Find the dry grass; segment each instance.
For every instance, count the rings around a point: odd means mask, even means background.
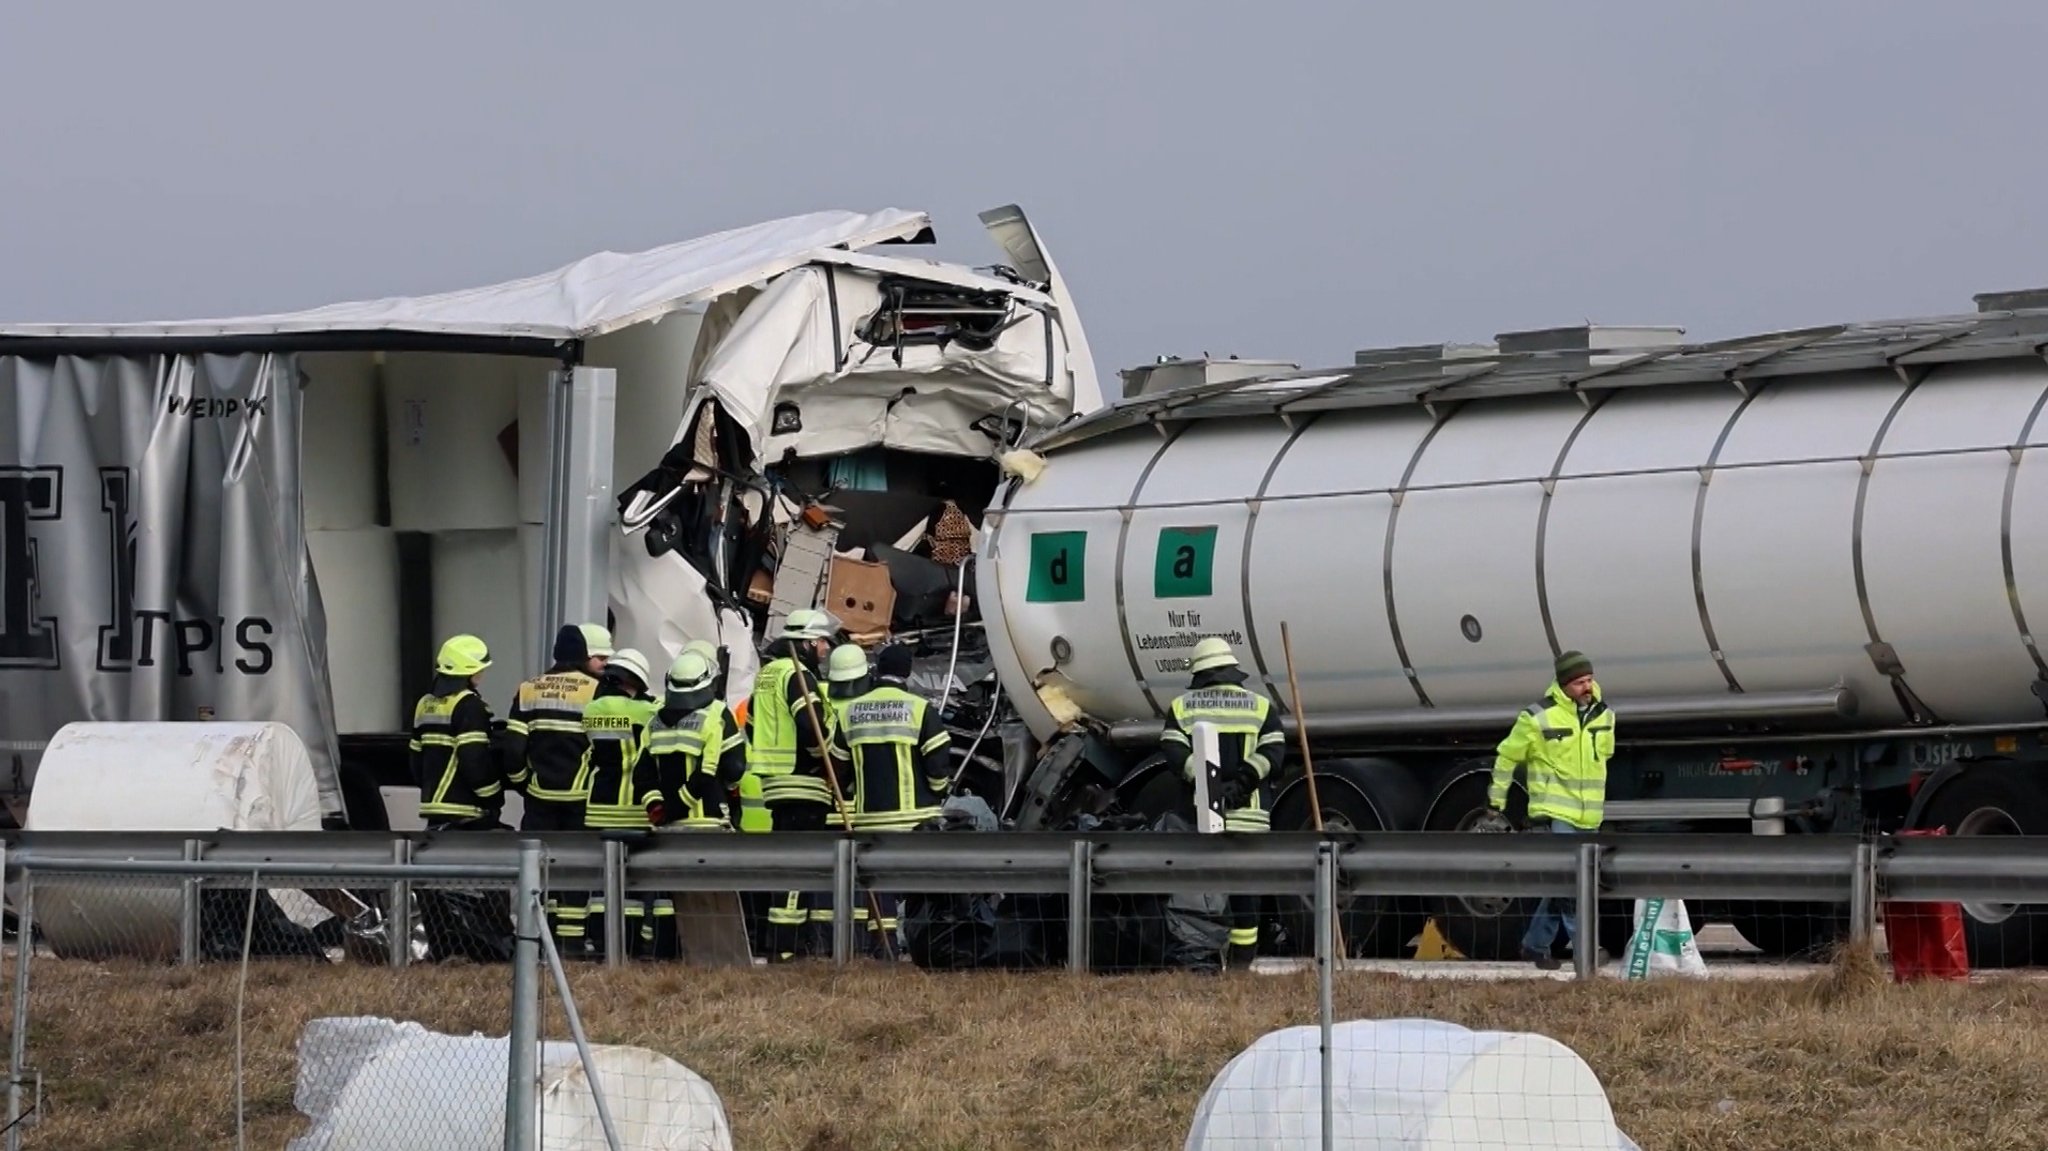
[[[708,973],[675,968],[576,972],[577,998],[595,1041],[642,1045],[671,1055],[709,1078],[723,1094],[743,1150],[844,1151],[866,1148],[1179,1148],[1199,1095],[1228,1058],[1263,1031],[1316,1019],[1313,978],[954,976],[870,969]],[[1478,1027],[1540,1030],[1579,1050],[1607,1086],[1623,1128],[1651,1151],[1820,1149],[2036,1151],[2047,1145],[2048,987],[2028,982],[1894,987],[1862,956],[1813,981],[1702,984],[1422,983],[1359,975],[1339,979],[1339,1017],[1436,1017]],[[144,970],[38,960],[32,973],[31,1063],[45,1075],[49,1113],[26,1141],[31,1148],[171,1149],[233,1146],[234,969]],[[246,1026],[250,1147],[278,1148],[301,1127],[293,1106],[296,1037],[306,1020],[332,1014],[383,1014],[454,1032],[505,1032],[509,975],[504,969],[332,970],[273,964],[251,969]]]

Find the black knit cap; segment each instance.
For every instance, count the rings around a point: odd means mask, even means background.
[[[573,624],[560,627],[554,642],[553,659],[557,665],[580,665],[589,659],[588,645],[580,628]]]
[[[1589,658],[1583,653],[1576,650],[1562,652],[1555,662],[1555,679],[1561,685],[1580,675],[1590,675],[1593,671],[1593,666]]]
[[[888,678],[902,680],[907,680],[913,669],[913,654],[910,646],[895,644],[886,647],[877,653],[875,661],[875,673],[878,678]]]

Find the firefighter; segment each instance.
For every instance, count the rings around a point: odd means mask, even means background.
[[[1209,636],[1197,642],[1190,659],[1190,688],[1173,701],[1161,738],[1162,751],[1181,757],[1183,777],[1191,786],[1202,767],[1193,754],[1191,735],[1196,723],[1208,723],[1218,734],[1218,760],[1211,800],[1221,807],[1226,832],[1263,833],[1270,829],[1271,790],[1285,756],[1285,741],[1276,710],[1267,698],[1242,686],[1247,678],[1227,641]],[[1247,968],[1257,953],[1259,900],[1257,896],[1231,895],[1228,902],[1229,934],[1222,961],[1229,970]]]
[[[750,770],[759,777],[774,831],[817,831],[827,829],[834,804],[819,755],[831,733],[825,702],[817,688],[817,673],[838,623],[827,613],[805,608],[790,613],[779,636],[764,653],[767,658],[757,674],[749,702],[747,751]],[[787,962],[815,938],[809,927],[812,907],[829,906],[829,895],[791,891],[768,910],[770,961]]]
[[[737,710],[729,704],[723,704],[728,730],[739,734],[742,740],[741,773],[731,785],[729,794],[728,817],[734,827],[746,832],[764,832],[770,830],[769,814],[762,798],[761,782],[758,775],[747,768],[744,752],[745,722],[748,701],[742,700]],[[715,678],[713,686],[714,698],[722,700],[726,686],[724,673],[720,670],[719,648],[704,640],[691,640],[683,646],[683,653],[696,653],[712,668]]]
[[[505,771],[491,747],[492,715],[477,689],[492,659],[482,639],[467,634],[450,637],[439,650],[429,691],[416,702],[409,751],[410,767],[420,795],[419,811],[429,831],[497,828],[504,800]],[[418,896],[431,956],[437,959],[459,954],[482,962],[510,957],[510,896],[422,889]]]
[[[587,741],[576,786],[584,804],[584,827],[593,830],[638,830],[650,827],[646,810],[635,790],[635,773],[647,727],[659,706],[648,694],[650,675],[645,657],[634,648],[618,649],[609,659],[593,698],[583,711],[583,725]],[[621,911],[625,918],[625,937],[629,950],[643,950],[653,940],[654,926],[647,921],[650,913],[661,914],[645,900],[628,895]],[[589,953],[599,958],[605,954],[604,916],[606,908],[601,892],[588,901],[586,933]],[[668,917],[673,918],[673,903],[665,900]]]
[[[582,722],[583,710],[595,694],[604,665],[612,653],[610,632],[598,624],[562,626],[554,641],[552,665],[545,674],[525,680],[518,686],[506,727],[506,751],[513,769],[509,780],[525,793],[521,832],[575,831],[584,827],[583,799],[576,786],[586,742]],[[547,923],[559,947],[582,949],[585,933],[582,908],[566,909],[552,893],[547,902]]]
[[[635,770],[635,786],[651,827],[687,830],[729,830],[728,793],[746,769],[744,737],[715,693],[716,666],[688,648],[668,668],[661,705],[647,726],[642,752]],[[657,959],[674,959],[679,953],[679,936],[671,897],[657,898],[651,926],[652,956]],[[665,916],[658,913],[664,901],[671,911]]]
[[[872,687],[868,680],[866,655],[857,647],[837,649],[831,656],[835,688],[850,682],[864,689],[839,705],[830,749],[839,786],[852,812],[853,828],[860,832],[906,832],[941,813],[950,778],[949,735],[933,706],[905,688],[913,666],[910,648],[894,644],[878,653]],[[879,932],[892,937],[899,927],[900,897],[877,894],[882,916]],[[851,650],[853,657],[842,660],[841,653]]]

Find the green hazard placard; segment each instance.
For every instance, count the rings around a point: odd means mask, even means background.
[[[1080,531],[1034,532],[1030,539],[1030,566],[1026,592],[1026,602],[1076,602],[1085,599],[1084,567],[1087,533]]]
[[[1207,597],[1213,592],[1213,567],[1217,530],[1215,525],[1161,528],[1155,562],[1155,599]]]

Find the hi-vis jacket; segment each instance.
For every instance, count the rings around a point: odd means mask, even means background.
[[[1562,821],[1582,830],[1597,830],[1602,824],[1608,761],[1614,752],[1616,715],[1601,700],[1597,685],[1584,715],[1555,682],[1541,701],[1522,710],[1508,736],[1499,744],[1488,800],[1495,809],[1503,809],[1516,767],[1525,766],[1530,819]]]
[[[785,656],[770,661],[757,672],[749,709],[747,754],[750,770],[760,778],[764,800],[771,806],[786,802],[812,802],[828,807],[834,802],[817,751],[830,735],[829,713],[815,675],[806,669],[800,677],[796,659]]]
[[[1173,701],[1161,737],[1162,750],[1183,752],[1182,776],[1193,781],[1195,767],[1191,736],[1196,723],[1208,723],[1218,732],[1219,774],[1226,779],[1241,770],[1248,770],[1257,782],[1241,805],[1224,813],[1225,830],[1260,831],[1270,829],[1269,779],[1285,757],[1285,736],[1270,699],[1233,683],[1212,683],[1191,688]]]
[[[413,777],[420,790],[419,814],[428,820],[471,819],[503,809],[503,780],[499,763],[490,746],[491,718],[488,707],[474,691],[466,687],[446,695],[424,694],[416,703],[409,750]]]
[[[940,813],[950,781],[949,759],[945,754],[951,738],[931,705],[922,698],[893,684],[886,683],[840,705],[830,748],[831,756],[843,766],[834,769],[843,794],[853,805],[852,818],[855,830],[908,830]]]
[[[559,803],[579,802],[582,797],[575,787],[586,742],[581,715],[595,694],[599,680],[579,668],[552,671],[520,683],[507,721],[507,754],[515,770],[511,783],[522,787],[529,799]]]
[[[653,700],[633,698],[603,687],[584,710],[582,724],[588,741],[579,774],[578,793],[585,800],[584,823],[587,828],[648,828],[648,815],[634,784],[647,726],[653,719],[658,706]]]
[[[729,827],[726,797],[730,788],[736,787],[746,769],[744,738],[723,701],[714,700],[710,705],[680,716],[662,709],[646,728],[643,751],[636,768],[636,784],[643,806],[660,802],[665,826],[699,829],[723,829]]]

